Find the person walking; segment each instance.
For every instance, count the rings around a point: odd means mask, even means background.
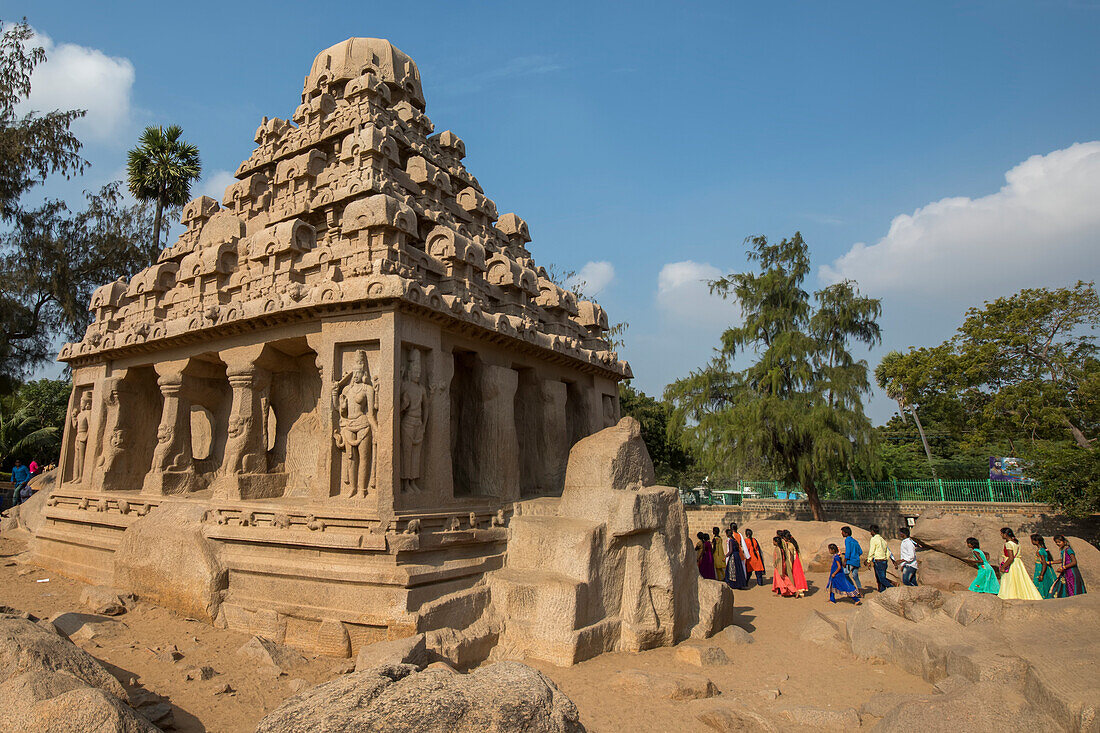
[[[902,584],[908,586],[917,586],[916,578],[918,565],[916,557],[916,542],[910,538],[910,531],[908,527],[900,527],[897,532],[901,540],[900,553],[900,564]],[[895,561],[895,568],[899,568],[899,563]]]
[[[724,539],[718,527],[713,527],[711,543],[713,560],[715,568],[715,579],[724,580],[726,576],[726,556],[724,544]]]
[[[746,529],[744,538],[747,552],[746,567],[746,577],[751,572],[755,572],[757,580],[758,586],[764,585],[765,570],[762,553],[759,543],[754,537],[751,529]]]
[[[1000,587],[994,568],[989,562],[986,553],[980,547],[978,539],[970,537],[965,540],[967,545],[971,550],[979,572],[969,587],[970,592],[998,594]]]
[[[870,530],[872,534],[868,550],[868,565],[873,566],[879,593],[894,585],[886,576],[888,563],[894,559],[886,541],[881,535],[879,525],[871,525]]]
[[[776,535],[773,539],[773,580],[772,587],[774,592],[783,597],[792,597],[796,595],[797,591],[788,573],[788,558],[782,537]]]
[[[700,531],[697,535],[699,542],[694,546],[697,554],[697,564],[701,577],[712,580],[716,579],[714,566],[712,545],[708,534]]]
[[[853,598],[856,605],[861,605],[860,592],[854,585],[844,569],[845,559],[840,555],[837,545],[830,543],[827,548],[832,556],[828,584],[829,593],[828,602],[836,604],[836,596],[849,597]]]
[[[748,548],[743,536],[738,531],[738,526],[736,522],[731,522],[729,528],[730,536],[733,546],[730,560],[733,564],[730,573],[735,582],[735,588],[744,590],[748,587],[748,574],[746,564],[746,558],[748,554]]]
[[[781,532],[786,547],[789,554],[788,560],[789,573],[797,592],[797,597],[801,598],[808,590],[808,585],[800,557],[800,552],[798,544],[789,530],[782,530]]]
[[[21,503],[23,490],[30,479],[30,473],[28,467],[24,465],[21,461],[17,459],[11,472],[11,480],[14,485],[13,498],[13,506]]]
[[[1001,531],[1001,535],[1005,542],[1002,555],[1000,589],[997,595],[1002,599],[1042,600],[1042,596],[1034,584],[1026,569],[1024,562],[1020,557],[1020,547],[1012,530],[1005,526]]]
[[[28,466],[29,473],[32,478],[36,476],[40,473],[40,467],[38,463],[33,459],[32,459]]]
[[[1054,543],[1061,550],[1061,568],[1058,572],[1054,588],[1057,598],[1086,594],[1086,590],[1075,552],[1063,534],[1053,536]]]
[[[1045,544],[1045,539],[1039,534],[1035,533],[1029,538],[1036,549],[1036,560],[1032,576],[1033,583],[1044,599],[1054,598],[1053,589],[1056,574],[1053,568],[1053,559]]]
[[[852,535],[851,527],[845,526],[841,528],[841,533],[844,538],[844,558],[845,570],[856,589],[862,591],[862,586],[860,581],[858,572],[861,564],[861,558],[863,551],[859,543]]]

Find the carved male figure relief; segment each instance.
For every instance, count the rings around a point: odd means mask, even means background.
[[[376,452],[374,443],[377,435],[377,409],[376,388],[371,378],[366,351],[360,350],[355,353],[355,367],[333,387],[333,402],[338,415],[338,428],[334,433],[336,445],[343,453],[341,476],[342,487],[348,487],[350,497],[365,497],[369,489],[375,488],[374,461]]]
[[[421,385],[421,353],[419,349],[410,349],[401,384],[400,424],[401,428],[401,487],[403,491],[420,491],[418,481],[420,477],[422,450],[425,432],[428,401],[427,390]]]
[[[92,394],[90,390],[82,394],[79,407],[72,412],[72,426],[76,429],[74,460],[73,480],[77,482],[81,481],[84,473],[84,463],[86,455],[92,406]]]

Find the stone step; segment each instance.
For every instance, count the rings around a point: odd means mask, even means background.
[[[569,632],[584,625],[585,621],[588,590],[587,585],[558,573],[522,569],[506,568],[490,575],[488,581],[493,604],[501,615],[508,620],[508,624],[528,622],[532,625],[532,631],[540,638],[557,638],[564,632]]]
[[[546,516],[522,516],[511,518],[506,566],[515,569],[525,569],[557,573],[580,582],[588,582],[598,574],[597,562],[603,551],[604,525],[580,519]]]

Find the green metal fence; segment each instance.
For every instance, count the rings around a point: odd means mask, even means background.
[[[819,495],[824,500],[876,501],[1011,502],[1036,502],[1033,493],[1037,486],[1033,483],[984,480],[952,481],[948,480],[891,480],[887,481],[859,481],[819,486]],[[740,505],[744,499],[781,499],[804,498],[800,487],[787,485],[778,481],[739,481],[727,488],[699,488],[691,490],[681,490],[681,499],[686,504],[719,505]]]

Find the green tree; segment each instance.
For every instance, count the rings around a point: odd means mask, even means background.
[[[1077,516],[1089,515],[1100,510],[1100,448],[1092,446],[1084,448],[1066,440],[1061,443],[1040,445],[1036,450],[1028,473],[1039,481],[1039,488],[1035,493],[1036,498],[1059,506],[1069,514]]]
[[[622,414],[631,416],[638,420],[641,426],[642,436],[653,462],[658,484],[678,487],[698,479],[692,456],[686,452],[678,440],[669,439],[668,426],[673,408],[666,402],[658,400],[636,389],[626,381],[619,384],[620,405]]]
[[[849,473],[856,462],[871,455],[873,432],[861,402],[870,389],[867,364],[852,357],[847,345],[854,342],[872,345],[879,341],[879,301],[861,296],[854,282],[842,282],[814,293],[813,298],[802,287],[810,268],[808,248],[799,232],[775,245],[762,236],[747,239],[749,260],[759,264],[759,273],[734,273],[710,283],[712,291],[739,300],[744,322],[723,332],[718,353],[707,366],[668,386],[665,397],[674,405],[670,431],[682,433],[684,444],[707,469],[729,473],[729,466],[761,464],[776,478],[799,485],[808,497],[815,519],[824,519],[817,482]],[[754,360],[747,368],[736,369],[733,362],[740,355]]]
[[[29,96],[31,89],[31,74],[36,66],[46,60],[44,48],[32,46],[33,32],[25,20],[18,24],[6,26],[0,21],[0,144],[0,218],[10,221],[19,210],[19,200],[23,193],[43,181],[51,174],[71,175],[81,173],[87,164],[80,156],[81,143],[70,131],[71,124],[86,113],[81,110],[56,110],[44,113],[32,111],[19,116],[14,109]]]
[[[182,206],[189,200],[191,182],[201,176],[201,165],[198,148],[182,139],[183,129],[176,125],[167,127],[151,126],[143,130],[138,146],[128,152],[127,173],[129,190],[137,200],[155,204],[152,233],[152,243],[158,251],[161,247],[161,231],[164,208]]]
[[[900,415],[911,414],[918,431],[923,448],[927,458],[929,469],[933,479],[937,478],[933,457],[918,412],[918,405],[908,400],[906,386],[921,378],[911,373],[914,368],[919,368],[923,363],[923,352],[912,352],[908,355],[904,355],[897,351],[892,351],[885,355],[875,370],[875,376],[878,386],[885,391],[886,395],[897,403]]]
[[[968,310],[963,324],[951,339],[932,349],[915,349],[892,360],[882,373],[907,404],[938,405],[943,415],[953,410],[961,427],[971,435],[974,442],[1007,443],[1015,456],[1027,444],[1067,440],[1081,448],[1090,448],[1100,431],[1100,362],[1093,332],[1100,323],[1100,300],[1092,283],[1078,282],[1075,286],[1053,289],[1027,289]]]
[[[0,237],[0,278],[5,283],[0,299],[0,394],[9,392],[18,381],[54,356],[56,337],[81,338],[91,319],[88,306],[93,290],[106,282],[129,276],[149,263],[157,251],[148,245],[149,210],[144,204],[126,205],[116,182],[89,196],[86,209],[73,213],[61,201],[48,201],[36,210],[18,212],[12,229]]]
[[[10,468],[10,461],[37,450],[46,450],[60,439],[61,432],[56,425],[43,425],[37,413],[38,405],[28,402],[21,403],[16,397],[0,398],[0,465]]]

